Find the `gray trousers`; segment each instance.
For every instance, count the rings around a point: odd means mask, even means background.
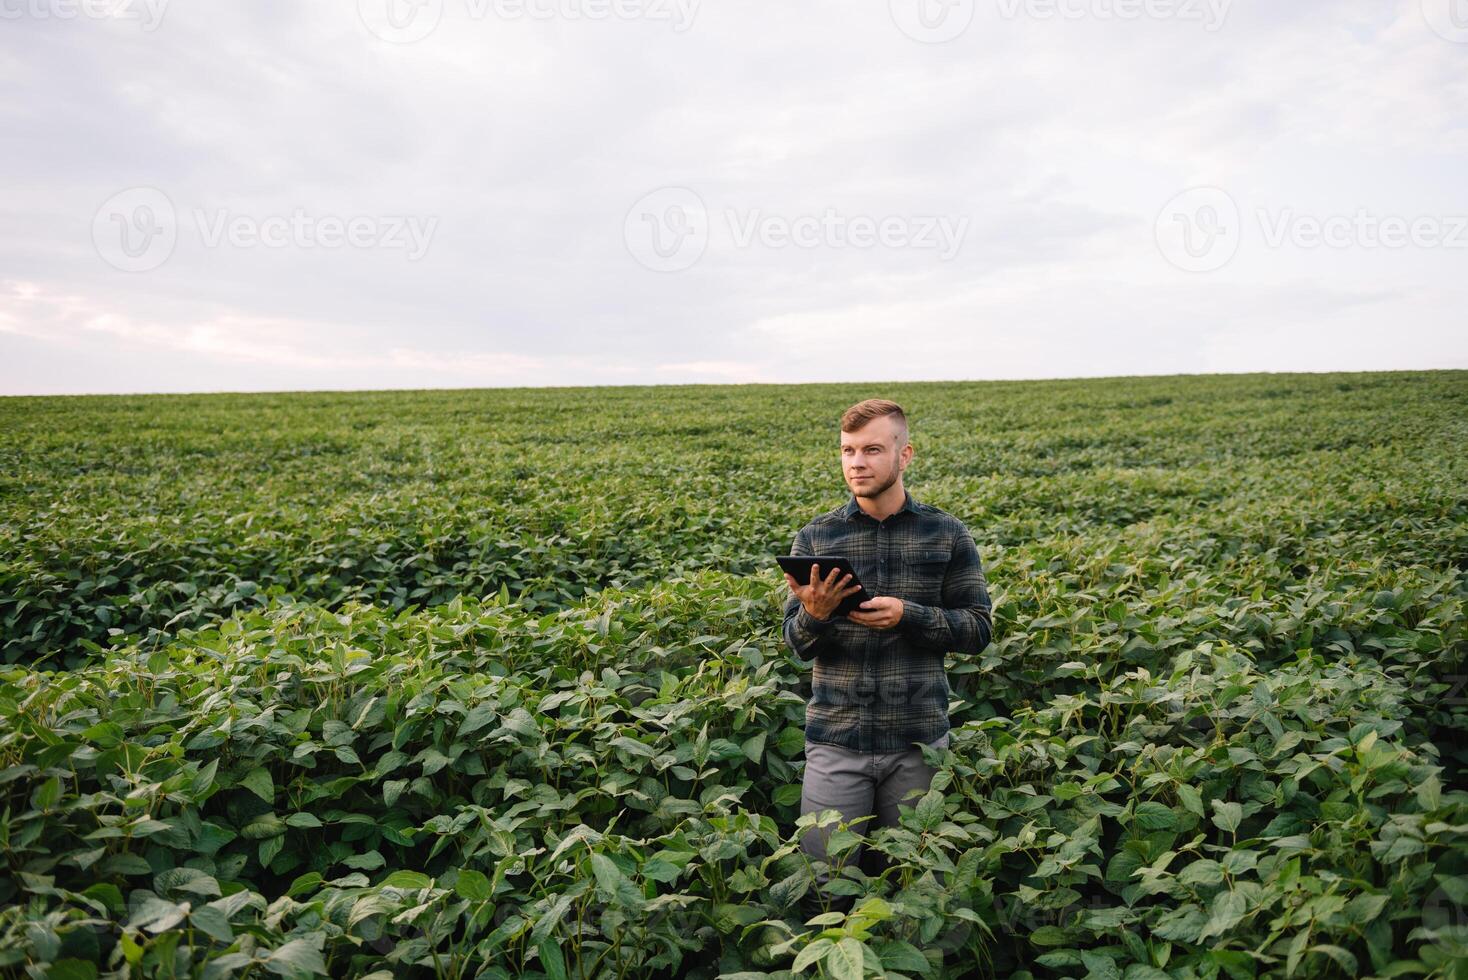
[[[828,744],[806,741],[802,792],[801,815],[815,813],[825,809],[837,809],[848,822],[864,816],[876,815],[850,829],[869,838],[879,826],[898,826],[898,803],[911,807],[928,791],[935,770],[926,764],[918,747],[896,752],[863,753]],[[808,829],[801,837],[801,850],[812,860],[826,861],[826,844],[835,827]],[[846,865],[863,862],[861,845],[837,856]],[[868,874],[880,874],[881,854],[864,862]],[[824,890],[830,879],[829,872],[816,873],[816,890]],[[950,744],[947,732],[929,745],[939,749]]]

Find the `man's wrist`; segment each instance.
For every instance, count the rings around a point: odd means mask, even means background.
[[[920,633],[930,622],[929,607],[919,603],[903,600],[902,614],[897,625],[906,631]]]
[[[834,615],[826,619],[820,619],[811,614],[809,610],[802,604],[799,611],[798,615],[803,618],[805,627],[814,630],[820,630],[830,625],[834,620]]]

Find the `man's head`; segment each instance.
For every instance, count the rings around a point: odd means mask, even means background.
[[[842,414],[840,444],[843,473],[850,489],[857,497],[877,497],[900,483],[902,473],[912,456],[912,448],[909,443],[906,417],[901,407],[894,402],[882,399],[869,399],[851,406]]]

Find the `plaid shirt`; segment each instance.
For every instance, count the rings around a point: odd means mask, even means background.
[[[976,654],[990,642],[992,633],[991,603],[978,551],[967,527],[958,519],[933,506],[916,502],[908,492],[902,509],[879,522],[861,510],[854,494],[844,506],[820,515],[796,532],[791,555],[846,556],[869,593],[902,598],[903,616],[894,628],[879,630],[857,624],[840,615],[824,621],[813,618],[792,592],[785,603],[783,636],[800,659],[814,659],[811,697],[806,710],[805,739],[864,752],[895,752],[940,739],[950,728],[947,706],[950,692],[944,667],[945,652]]]

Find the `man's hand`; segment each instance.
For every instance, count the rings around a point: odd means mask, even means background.
[[[819,620],[828,620],[846,597],[861,590],[858,584],[846,584],[853,576],[849,573],[843,574],[838,582],[836,578],[838,568],[831,568],[824,580],[818,576],[819,564],[811,563],[809,583],[801,586],[794,577],[786,572],[785,577],[788,585],[811,616]]]
[[[878,596],[864,602],[848,614],[848,619],[857,624],[880,630],[893,628],[900,622],[904,609],[903,599],[891,596]]]

